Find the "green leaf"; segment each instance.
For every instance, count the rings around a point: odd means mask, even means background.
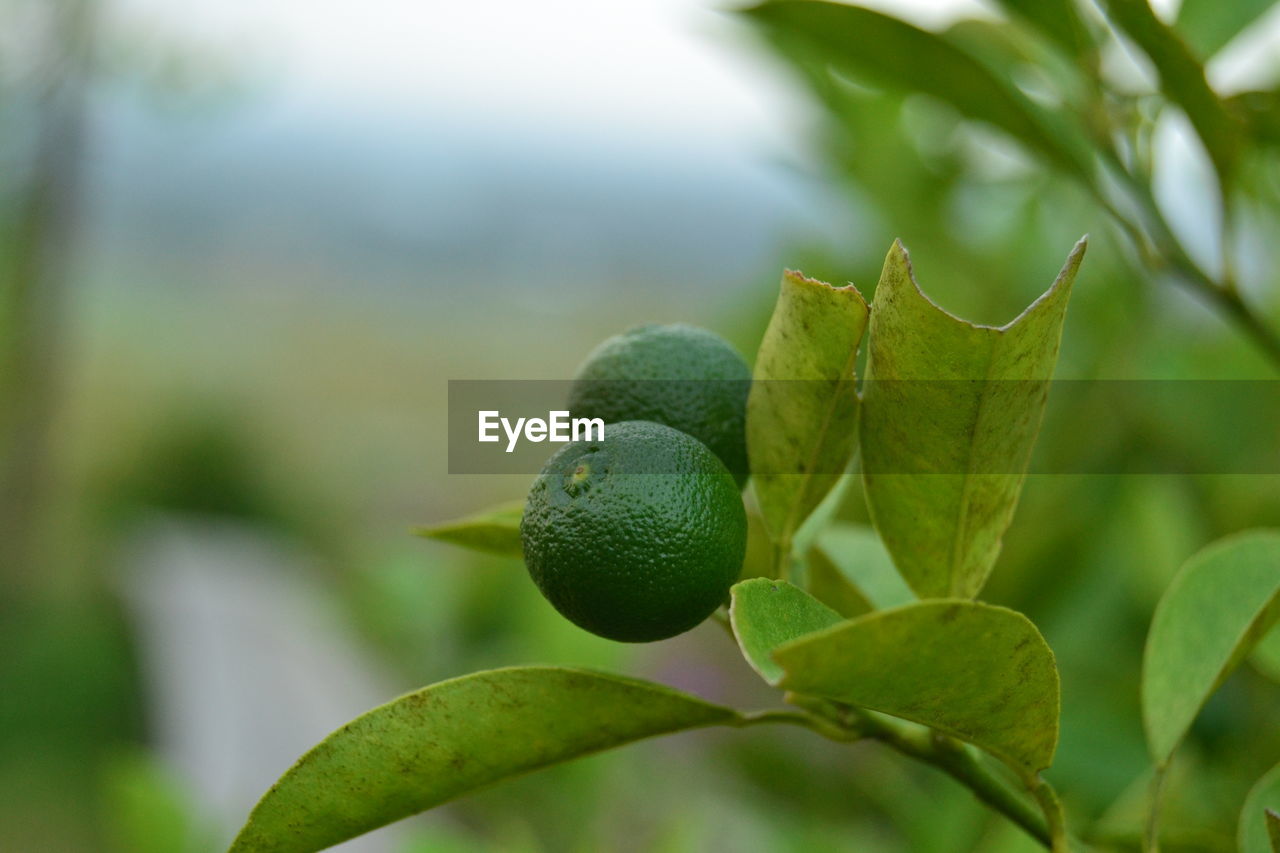
[[[966,116],[999,128],[1057,167],[1091,184],[1091,168],[1088,155],[1066,126],[1032,102],[1012,82],[1000,78],[973,57],[936,34],[870,9],[810,0],[771,0],[743,12],[775,35],[799,39],[809,51],[825,58],[835,70],[901,91],[920,92],[943,100]]]
[[[797,529],[838,481],[856,447],[858,397],[855,382],[855,358],[867,323],[868,305],[854,286],[835,287],[790,271],[783,276],[780,294],[757,355],[747,414],[747,445],[755,492],[772,541],[788,547]]]
[[[1221,539],[1196,553],[1182,567],[1157,606],[1145,647],[1142,678],[1143,714],[1150,754],[1157,764],[1166,763],[1209,697],[1254,647],[1280,613],[1280,531],[1250,531]]]
[[[217,849],[213,834],[202,825],[181,778],[153,756],[140,750],[112,755],[105,762],[102,798],[103,832],[108,850],[132,853],[196,853]]]
[[[1093,49],[1089,34],[1078,14],[1073,0],[998,0],[1000,6],[1013,16],[1026,22],[1073,57],[1086,57]]]
[[[1176,28],[1200,57],[1210,57],[1224,47],[1238,34],[1256,20],[1274,4],[1274,0],[1232,0],[1228,3],[1221,0],[1183,0],[1179,8],[1176,23]]]
[[[906,251],[897,241],[889,253],[873,302],[861,429],[864,484],[872,519],[903,577],[920,597],[973,597],[981,590],[999,553],[1002,537],[1012,518],[1043,413],[1069,296],[1086,245],[1083,239],[1074,248],[1051,288],[1010,324],[998,328],[971,324],[948,314],[928,299],[915,283]]]
[[[739,645],[748,663],[768,682],[776,685],[783,675],[781,667],[770,657],[773,650],[788,642],[836,624],[842,619],[837,612],[790,583],[765,579],[755,579],[737,584],[731,590],[730,620]]]
[[[524,501],[507,504],[461,519],[440,524],[416,528],[414,533],[425,538],[441,541],[486,553],[510,557],[522,557],[522,549],[519,527],[524,508]]]
[[[1264,675],[1274,681],[1280,683],[1280,628],[1275,628],[1259,641],[1254,651],[1252,661],[1256,669]]]
[[[830,525],[845,502],[856,477],[852,470],[856,465],[856,457],[843,474],[839,475],[825,496],[811,512],[795,532],[793,539],[793,554],[804,555],[812,548],[820,534]],[[856,427],[855,422],[853,440],[855,457],[857,452]]]
[[[1162,91],[1168,99],[1181,107],[1203,143],[1224,187],[1230,186],[1240,152],[1240,127],[1207,82],[1203,65],[1178,33],[1158,18],[1146,0],[1103,0],[1102,5],[1113,22],[1147,54],[1156,68]]]
[[[876,609],[858,587],[851,582],[840,569],[821,549],[814,547],[807,552],[805,559],[807,571],[805,575],[807,588],[814,598],[836,611],[841,617],[848,618],[858,616]]]
[[[894,566],[892,559],[874,530],[864,526],[838,521],[819,536],[816,547],[832,564],[865,598],[873,609],[887,609],[911,602],[916,598]]]
[[[758,513],[748,510],[747,515],[747,544],[742,568],[739,579],[743,580],[759,577],[775,578],[777,566],[769,536],[763,520]]]
[[[1042,44],[1034,33],[1017,23],[995,19],[964,18],[955,22],[939,33],[940,37],[955,45],[983,64],[1000,79],[1019,80],[1019,87],[1031,87],[1051,104],[1065,105],[1086,102],[1090,97],[1085,74],[1091,65],[1096,65],[1096,57],[1078,56],[1069,51],[1057,51]]]
[[[1276,816],[1280,808],[1280,764],[1261,777],[1248,794],[1240,814],[1237,837],[1240,853],[1277,853],[1280,849],[1276,841],[1280,836],[1280,822]]]
[[[786,673],[779,686],[789,690],[826,697],[924,724],[979,746],[1027,776],[1051,765],[1058,737],[1059,679],[1053,654],[1033,624],[1018,612],[982,603],[956,600],[934,600],[919,602],[853,619],[779,647],[772,655]]]
[[[310,853],[435,806],[499,780],[651,736],[716,724],[742,724],[743,718],[734,711],[655,684],[585,670],[527,666],[481,672],[429,686],[374,709],[343,726],[302,757],[260,800],[231,847],[231,853]]]
[[[1246,128],[1254,144],[1261,146],[1280,146],[1280,90],[1244,91],[1227,99],[1226,106]]]

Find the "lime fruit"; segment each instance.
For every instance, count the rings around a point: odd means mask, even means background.
[[[683,432],[654,422],[634,421],[606,425],[603,440],[569,443],[553,455],[531,487],[520,527],[525,563],[537,587],[562,615],[587,631],[621,642],[647,642],[674,636],[699,624],[726,600],[729,587],[737,580],[745,553],[747,521],[738,487],[726,467],[705,445]]]
[[[601,418],[606,424],[631,420],[646,420],[664,424],[693,436],[712,450],[732,473],[740,489],[746,483],[748,468],[745,436],[746,403],[751,381],[751,370],[738,352],[722,338],[707,330],[685,324],[639,326],[603,342],[587,358],[575,378],[567,407],[574,417]]]

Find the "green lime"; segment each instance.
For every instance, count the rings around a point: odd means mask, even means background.
[[[568,405],[574,417],[601,418],[606,423],[636,420],[659,422],[693,436],[710,448],[732,473],[740,488],[746,484],[748,469],[745,436],[746,406],[751,377],[749,366],[733,347],[715,333],[686,324],[640,326],[604,341],[587,358],[575,378]]]
[[[654,422],[633,421],[606,425],[603,440],[570,443],[552,455],[530,490],[520,528],[526,566],[541,592],[564,617],[592,633],[617,641],[644,642],[672,637],[699,624],[726,600],[729,587],[737,580],[744,557],[747,525],[744,507],[736,483],[721,461],[702,443],[684,433]]]

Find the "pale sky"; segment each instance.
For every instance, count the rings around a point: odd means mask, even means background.
[[[697,133],[771,135],[793,103],[777,69],[741,44],[748,30],[719,10],[744,4],[742,0],[478,0],[218,0],[114,0],[120,15],[162,35],[170,33],[258,70],[295,93],[323,102],[404,115],[425,108],[535,116],[543,121],[586,120],[636,132],[680,129]],[[1253,84],[1280,51],[1280,8],[1268,23],[1242,39],[1209,67],[1214,83],[1229,90]],[[935,26],[964,15],[991,15],[990,7],[979,0],[864,0],[863,5],[886,9],[922,25]],[[1157,0],[1154,6],[1171,18],[1178,0]]]
[[[810,107],[780,68],[750,42],[749,29],[723,11],[747,0],[377,0],[113,0],[122,21],[137,24],[163,42],[188,43],[245,68],[293,102],[325,115],[390,119],[405,126],[457,121],[519,142],[519,135],[551,129],[558,137],[643,147],[699,149],[723,160],[756,165],[779,156],[794,160]],[[1263,24],[1252,29],[1209,64],[1209,77],[1224,93],[1269,83],[1280,55],[1280,10],[1278,6]],[[1174,211],[1200,209],[1195,166],[1205,160],[1192,136],[1172,116],[1160,136],[1165,168],[1157,183],[1158,194]],[[993,14],[981,0],[862,0],[925,26],[940,26],[957,17]],[[1216,251],[1198,221],[1184,228],[1175,214],[1175,227],[1185,231],[1194,254],[1211,257]],[[1158,0],[1153,4],[1167,20],[1175,15],[1178,0]]]
[[[747,43],[748,29],[720,10],[746,4],[743,0],[399,0],[114,0],[113,7],[125,21],[138,23],[164,40],[168,33],[237,63],[321,110],[335,107],[405,119],[440,116],[442,110],[475,123],[490,120],[497,126],[559,122],[637,137],[680,138],[789,150],[797,135],[790,125],[803,118],[802,107],[780,69]],[[1210,66],[1210,76],[1221,89],[1235,90],[1266,81],[1280,52],[1280,7],[1266,24],[1247,35]],[[863,5],[881,8],[925,26],[937,26],[962,15],[991,15],[991,6],[979,0],[863,0]],[[1172,18],[1179,0],[1157,0],[1154,4],[1165,17]]]
[[[719,9],[741,4],[711,0],[493,0],[489,2],[443,2],[439,0],[277,0],[117,0],[125,18],[239,58],[305,98],[403,115],[443,107],[465,112],[533,116],[542,121],[591,122],[634,133],[685,133],[785,139],[795,102],[778,69],[742,44],[748,30]],[[966,13],[983,12],[978,0],[882,0],[877,4],[929,25]]]

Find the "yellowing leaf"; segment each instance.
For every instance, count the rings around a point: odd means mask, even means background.
[[[1040,423],[1059,346],[1068,297],[1086,246],[1083,239],[1073,250],[1051,288],[1011,323],[999,328],[970,324],[945,312],[926,297],[914,280],[906,250],[897,241],[888,254],[873,304],[861,429],[862,462],[868,505],[875,525],[906,582],[922,597],[973,597],[981,590],[1000,551],[1002,537],[1011,520]]]
[[[867,601],[870,609],[886,609],[915,601],[915,596],[895,568],[892,559],[873,529],[845,522],[835,522],[819,535],[814,552],[823,554],[840,573]]]
[[[775,578],[777,568],[771,543],[763,520],[757,512],[747,510],[747,543],[740,580],[761,577]]]
[[[856,448],[858,398],[855,383],[855,360],[867,321],[867,304],[853,285],[840,288],[789,271],[783,277],[780,294],[758,353],[748,402],[747,445],[756,496],[772,541],[788,547],[797,529],[837,482]]]
[[[772,655],[785,673],[779,685],[788,690],[829,698],[924,724],[985,749],[1025,776],[1050,766],[1057,744],[1059,708],[1059,678],[1052,653],[1033,624],[1016,611],[975,602],[955,600],[931,600],[868,614],[802,637],[776,649]]]
[[[821,548],[816,547],[809,550],[806,560],[807,571],[806,578],[807,588],[814,598],[833,609],[841,616],[846,618],[861,615],[875,609],[869,600],[855,584],[851,582],[836,564]]]
[[[306,754],[262,797],[234,842],[230,853],[311,853],[509,777],[655,735],[715,724],[742,724],[743,718],[733,711],[656,684],[582,670],[545,667],[525,667],[480,672],[423,688],[372,710],[337,730]]]

